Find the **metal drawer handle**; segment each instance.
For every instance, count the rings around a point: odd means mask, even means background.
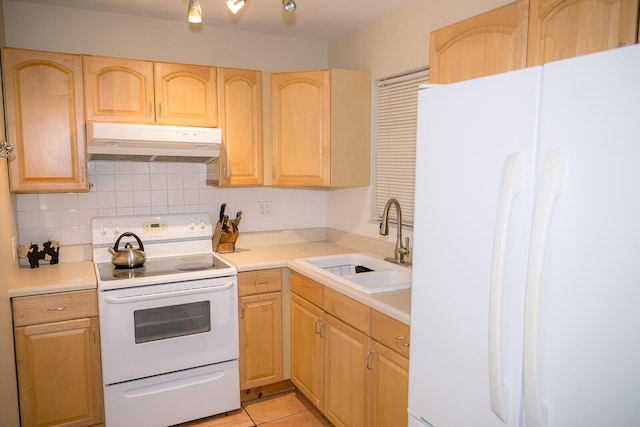
[[[58,307],[52,308],[47,308],[47,311],[51,311],[49,312],[56,311],[62,311],[67,309],[67,306],[62,306]]]
[[[404,336],[397,336],[399,337],[395,337],[395,341],[399,344],[405,347],[409,347],[410,344],[404,341]]]
[[[371,356],[377,352],[373,350],[370,351],[366,353],[366,368],[369,370],[373,369],[371,362]]]

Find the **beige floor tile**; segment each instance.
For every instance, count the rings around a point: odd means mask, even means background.
[[[180,424],[180,427],[253,427],[255,425],[243,408],[235,411],[194,421],[188,423]]]
[[[259,424],[259,427],[330,427],[330,424],[314,411],[309,412],[304,412],[299,414],[293,415],[262,424]]]
[[[288,416],[310,411],[312,408],[310,404],[300,397],[294,392],[290,392],[279,395],[244,403],[244,408],[256,424],[261,424]]]

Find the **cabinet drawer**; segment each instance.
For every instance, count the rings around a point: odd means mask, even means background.
[[[372,338],[398,353],[406,358],[409,358],[409,349],[410,327],[407,325],[380,312],[373,309],[371,311],[371,334]]]
[[[276,269],[258,270],[238,273],[238,292],[239,296],[242,296],[281,291],[282,287],[282,282],[281,269]]]
[[[308,278],[294,271],[291,271],[290,280],[290,290],[319,307],[323,307],[323,291],[324,287],[323,285]]]
[[[14,326],[21,326],[67,320],[88,317],[93,317],[98,315],[97,301],[97,295],[95,290],[69,292],[13,298],[13,306]]]
[[[364,333],[368,335],[370,331],[370,313],[371,309],[366,305],[357,301],[329,288],[325,288],[324,293],[324,310]]]

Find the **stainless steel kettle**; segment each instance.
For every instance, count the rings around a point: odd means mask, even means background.
[[[113,248],[109,248],[108,251],[113,255],[112,262],[116,268],[134,268],[142,266],[146,260],[146,256],[144,252],[144,248],[142,243],[138,236],[130,232],[124,232],[116,241]],[[119,249],[120,240],[124,237],[134,237],[138,244],[138,249],[135,249],[130,242],[125,243],[124,249]]]

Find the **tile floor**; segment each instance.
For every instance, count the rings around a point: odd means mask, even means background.
[[[295,391],[292,391],[242,403],[242,408],[232,412],[181,424],[180,427],[270,427],[331,427],[330,423],[319,414],[315,409],[305,398]]]

